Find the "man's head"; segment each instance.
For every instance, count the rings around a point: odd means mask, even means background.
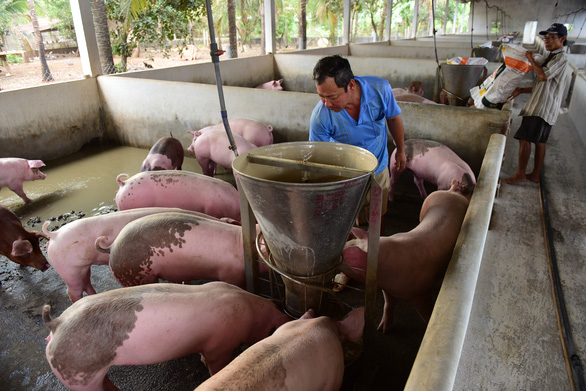
[[[548,29],[544,31],[540,31],[539,34],[544,36],[545,46],[546,50],[550,51],[561,48],[563,46],[567,45],[567,31],[566,27],[562,24],[558,23],[553,23]]]
[[[336,55],[321,58],[313,69],[313,76],[316,83],[316,88],[321,100],[327,108],[335,112],[339,112],[345,109],[348,105],[360,100],[360,96],[355,94],[357,90],[357,84],[352,72],[348,60]]]
[[[332,55],[320,59],[315,66],[313,70],[313,78],[317,85],[322,84],[328,77],[332,77],[339,88],[343,88],[346,93],[348,85],[354,77],[348,60],[338,55]]]

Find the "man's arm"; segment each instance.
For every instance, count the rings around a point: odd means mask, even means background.
[[[387,126],[390,132],[397,150],[395,157],[396,163],[395,161],[396,168],[399,172],[403,171],[406,166],[406,157],[404,147],[404,128],[402,118],[400,114],[396,116],[391,118],[386,118]]]
[[[535,61],[534,56],[534,52],[530,51],[526,51],[525,55],[529,62],[530,62],[537,77],[543,82],[547,80],[547,77],[544,71],[542,66]]]

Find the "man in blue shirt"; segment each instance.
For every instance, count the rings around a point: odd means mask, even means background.
[[[310,122],[309,141],[329,141],[350,144],[369,150],[378,158],[378,165],[375,171],[377,181],[383,189],[382,216],[386,213],[388,192],[390,185],[388,165],[389,161],[389,154],[387,146],[387,126],[393,138],[397,150],[396,157],[396,166],[399,171],[404,170],[406,163],[404,148],[404,131],[400,108],[395,100],[389,81],[373,76],[354,77],[348,60],[337,55],[321,58],[313,69],[313,77],[321,100],[313,110]]]

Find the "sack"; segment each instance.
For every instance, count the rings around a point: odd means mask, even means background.
[[[455,57],[447,60],[447,64],[454,65],[485,65],[489,62],[486,58],[482,57]]]
[[[471,96],[474,100],[474,104],[476,108],[501,108],[508,98],[518,85],[521,79],[525,74],[533,69],[530,62],[525,55],[526,49],[520,45],[504,44],[502,51],[503,51],[504,63],[497,69],[479,86],[470,89]],[[543,63],[543,56],[536,54],[534,57],[537,63]]]

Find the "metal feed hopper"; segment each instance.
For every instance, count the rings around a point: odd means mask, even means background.
[[[464,106],[470,96],[469,90],[473,87],[478,84],[486,66],[484,65],[471,65],[441,64],[440,69],[442,73],[443,85],[448,97],[449,105],[456,106]]]
[[[238,156],[232,163],[239,189],[243,191],[262,232],[263,237],[274,260],[273,269],[283,276],[285,288],[285,307],[290,316],[299,317],[311,307],[318,313],[327,307],[329,296],[326,289],[320,289],[331,282],[341,259],[341,254],[366,193],[370,177],[379,162],[369,151],[351,145],[326,142],[292,142],[270,145],[257,148]]]

